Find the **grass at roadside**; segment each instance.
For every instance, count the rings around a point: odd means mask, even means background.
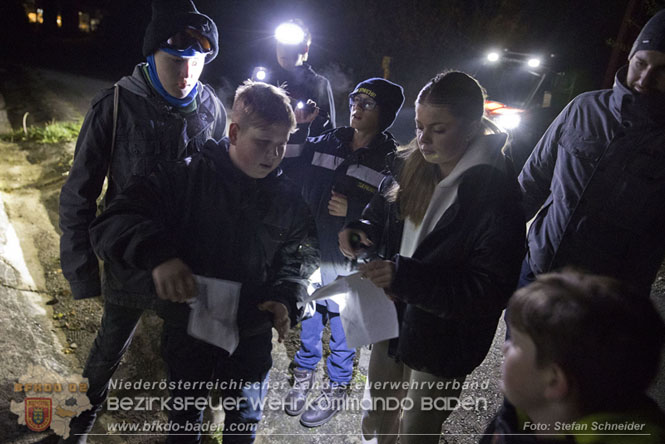
[[[42,126],[31,126],[0,135],[0,140],[13,143],[20,142],[34,142],[48,144],[75,141],[81,129],[82,121],[70,121],[60,122],[52,121]]]

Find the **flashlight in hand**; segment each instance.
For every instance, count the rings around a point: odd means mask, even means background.
[[[368,253],[367,248],[363,243],[362,245],[361,237],[358,233],[352,232],[349,236],[349,243],[355,254],[355,258],[350,260],[350,269],[353,270],[357,269],[358,262],[359,260],[364,261],[368,258]]]

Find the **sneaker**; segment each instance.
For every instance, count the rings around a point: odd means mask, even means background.
[[[344,409],[344,403],[346,399],[347,386],[333,383],[322,390],[321,394],[307,407],[300,420],[301,424],[307,427],[317,427],[326,423],[338,412]]]
[[[293,386],[284,399],[284,409],[287,414],[293,416],[297,416],[305,409],[307,396],[313,385],[315,377],[314,371],[306,369],[295,368],[293,373],[294,377],[294,381]]]

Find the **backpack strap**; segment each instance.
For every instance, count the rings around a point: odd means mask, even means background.
[[[221,102],[213,88],[206,84],[202,84],[204,89],[209,93],[211,101],[213,102],[214,108],[214,113],[211,134],[211,138],[220,138],[226,135],[226,124],[227,116],[225,111],[222,107]],[[218,128],[218,123],[222,123],[224,126],[222,129]],[[220,137],[215,137],[216,133],[221,130],[221,134]]]
[[[115,146],[116,139],[117,121],[118,114],[119,92],[119,88],[118,84],[114,84],[114,89],[113,115],[112,139],[111,142],[111,148],[107,175],[110,181],[111,177],[111,167]]]

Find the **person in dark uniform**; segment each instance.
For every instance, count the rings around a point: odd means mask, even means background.
[[[387,130],[393,123],[404,101],[402,86],[380,78],[371,78],[358,84],[349,96],[350,126],[337,128],[317,137],[308,138],[304,145],[295,150],[294,166],[301,175],[303,195],[315,217],[321,252],[321,280],[323,285],[329,284],[339,276],[350,274],[350,265],[338,249],[337,235],[346,223],[358,218],[384,178],[387,156],[395,152],[396,142]],[[330,355],[327,362],[328,373],[331,383],[326,383],[322,392],[301,416],[301,424],[312,427],[327,423],[339,409],[352,375],[354,351],[347,346],[337,304],[329,300],[317,304],[315,314],[302,322],[301,346],[295,357],[294,386],[286,397],[285,410],[289,415],[299,415],[305,408],[307,395],[313,386],[315,369],[322,356],[322,334],[325,324],[329,323],[331,328]],[[287,147],[287,157],[293,154],[292,145]]]
[[[309,136],[317,136],[335,127],[335,108],[334,99],[330,83],[327,78],[315,72],[313,68],[307,62],[312,38],[310,32],[303,22],[297,19],[293,19],[280,25],[275,31],[276,45],[276,56],[278,64],[271,74],[271,83],[278,85],[285,84],[284,87],[291,98],[294,110],[301,108],[310,100],[314,102],[319,110],[318,114],[309,126]]]

